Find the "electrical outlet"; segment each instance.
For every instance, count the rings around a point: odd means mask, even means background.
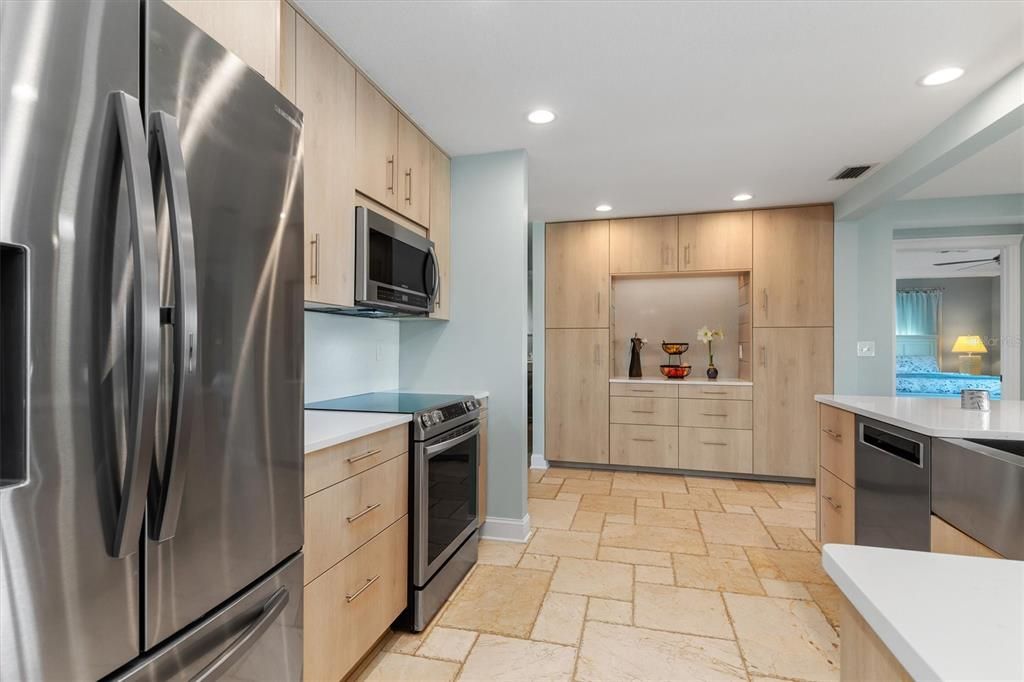
[[[875,341],[857,341],[857,357],[875,357]]]

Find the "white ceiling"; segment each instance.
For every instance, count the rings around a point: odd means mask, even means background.
[[[902,199],[924,199],[1024,193],[1024,129],[1019,129],[985,148],[957,165],[908,193]]]
[[[894,270],[896,279],[943,278],[978,277],[998,277],[1001,271],[999,264],[991,263],[938,266],[937,263],[955,262],[991,258],[999,253],[999,249],[956,249],[937,251],[896,251],[894,255]]]
[[[454,156],[525,147],[529,154],[531,219],[552,220],[591,217],[598,202],[612,203],[614,216],[735,208],[730,196],[743,190],[756,194],[751,207],[833,200],[853,185],[826,180],[847,163],[887,162],[1024,60],[1024,6],[1019,2],[631,2],[615,1],[393,2],[297,0],[302,9],[444,149]],[[966,76],[946,86],[923,88],[915,82],[928,72],[951,63],[967,68]],[[551,108],[560,116],[552,125],[537,127],[525,122],[525,113],[537,107]]]

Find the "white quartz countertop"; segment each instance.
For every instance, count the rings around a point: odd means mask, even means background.
[[[929,436],[955,438],[1024,439],[1024,401],[1004,400],[991,400],[991,410],[987,412],[961,409],[959,397],[947,398],[937,398],[902,396],[873,396],[815,395],[815,401]]]
[[[636,378],[624,377],[614,377],[610,379],[610,383],[662,384],[674,385],[685,384],[689,384],[743,386],[753,386],[752,382],[733,378],[722,378],[712,381],[704,377],[698,377],[692,374],[685,379],[668,379],[661,376]]]
[[[858,546],[829,544],[823,547],[822,564],[838,587],[910,675],[918,680],[1024,680],[1024,562],[1008,560]]]
[[[305,410],[305,445],[304,450],[306,454],[355,439],[396,426],[411,422],[412,418],[409,414],[351,412],[342,411]]]

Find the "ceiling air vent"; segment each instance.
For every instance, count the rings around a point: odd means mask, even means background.
[[[849,166],[842,169],[830,179],[832,180],[846,180],[855,179],[860,177],[873,167],[873,163],[872,164],[864,165]]]

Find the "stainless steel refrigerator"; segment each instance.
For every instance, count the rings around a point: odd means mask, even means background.
[[[302,653],[302,114],[252,70],[161,1],[4,2],[0,3],[0,383],[0,678],[61,680],[102,678],[299,679]]]

